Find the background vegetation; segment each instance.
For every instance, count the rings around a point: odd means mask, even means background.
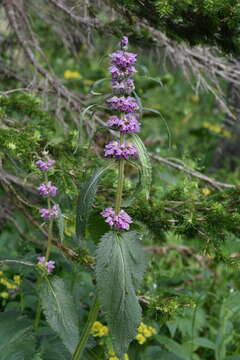
[[[191,360],[240,360],[239,315],[240,310],[239,255],[239,208],[239,161],[235,150],[222,155],[224,161],[216,167],[216,153],[223,142],[231,142],[236,134],[236,129],[226,124],[226,107],[219,106],[218,95],[197,88],[197,78],[188,72],[188,81],[182,69],[165,60],[165,52],[150,39],[151,32],[131,26],[144,17],[154,29],[163,30],[170,37],[188,41],[192,44],[206,43],[217,45],[226,52],[237,55],[239,45],[239,1],[182,1],[149,1],[137,2],[128,0],[121,3],[113,1],[111,7],[99,11],[98,4],[87,4],[85,17],[92,21],[105,20],[112,11],[120,11],[121,21],[107,33],[108,23],[96,30],[85,29],[84,36],[80,37],[77,28],[68,39],[63,39],[52,21],[44,21],[36,15],[30,1],[25,2],[33,33],[37,35],[44,57],[33,39],[25,44],[32,49],[35,61],[26,61],[27,48],[22,48],[21,32],[11,17],[11,3],[18,22],[22,9],[15,1],[4,2],[4,10],[1,14],[0,61],[1,86],[0,99],[0,197],[0,258],[35,264],[46,245],[46,228],[41,223],[37,210],[43,203],[36,190],[41,175],[34,162],[46,152],[56,160],[56,166],[49,176],[59,189],[58,200],[62,211],[61,223],[54,227],[54,246],[51,257],[56,263],[56,269],[49,279],[65,316],[58,316],[54,297],[49,289],[36,286],[38,274],[36,267],[15,263],[0,262],[0,360],[27,359],[41,360],[70,359],[70,353],[76,342],[75,338],[83,329],[95,288],[93,272],[95,250],[100,236],[108,229],[98,213],[111,202],[116,181],[116,171],[112,168],[103,178],[91,215],[84,244],[80,247],[76,229],[76,211],[80,185],[103,163],[103,147],[110,135],[102,126],[108,115],[103,112],[93,113],[84,111],[91,104],[102,101],[109,88],[108,82],[98,82],[108,76],[108,54],[115,48],[124,29],[131,40],[131,51],[139,53],[138,72],[135,77],[137,93],[141,98],[143,108],[142,137],[152,157],[153,179],[149,203],[140,192],[128,211],[136,220],[133,229],[145,226],[141,242],[149,260],[142,287],[138,294],[143,310],[143,322],[128,352],[129,360]],[[103,315],[100,313],[85,355],[86,359],[118,359],[111,351],[111,343]],[[125,197],[131,197],[138,182],[137,174],[129,168],[125,182]],[[44,308],[39,327],[34,330],[35,315],[40,297]],[[40,5],[42,16],[51,11],[51,2]],[[227,105],[227,80],[219,79]]]

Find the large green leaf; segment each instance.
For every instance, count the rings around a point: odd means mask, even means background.
[[[59,336],[68,350],[73,353],[79,339],[79,331],[78,316],[76,308],[73,299],[68,290],[63,280],[55,276],[51,281],[47,279],[40,287],[40,291],[39,293],[41,300],[44,313],[48,322],[51,327]]]
[[[139,136],[135,134],[131,134],[133,142],[136,147],[138,151],[139,159],[141,164],[142,172],[142,184],[144,189],[145,189],[146,198],[148,201],[149,197],[150,190],[152,179],[152,169],[150,157],[144,144]]]
[[[97,169],[91,177],[87,181],[82,184],[78,198],[77,202],[76,225],[76,233],[79,240],[83,240],[85,234],[86,228],[90,213],[91,208],[93,204],[97,191],[99,182],[105,171],[111,167],[113,163],[107,164],[107,166]]]
[[[32,360],[34,356],[35,350],[35,341],[32,326],[32,322],[25,317],[18,313],[14,311],[8,311],[0,314],[0,359],[3,360]]]
[[[106,312],[107,321],[112,339],[114,348],[118,356],[122,359],[123,354],[127,351],[129,344],[135,336],[141,319],[141,309],[135,291],[143,276],[145,265],[143,252],[137,241],[138,235],[136,232],[130,232],[119,234],[115,232],[107,232],[102,238],[97,250],[97,263],[96,267],[97,285],[99,293],[99,298],[104,311]]]

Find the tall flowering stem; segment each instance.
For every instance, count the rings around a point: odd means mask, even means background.
[[[123,191],[124,179],[124,173],[125,161],[124,159],[120,159],[119,163],[118,172],[118,182],[116,195],[115,210],[115,214],[118,215],[120,211],[121,207],[122,195]],[[120,136],[120,144],[123,144],[124,142],[124,136],[122,133]]]
[[[115,113],[108,119],[107,124],[109,128],[119,131],[120,135],[120,140],[114,140],[105,146],[105,157],[115,158],[119,162],[118,167],[118,183],[116,192],[115,209],[109,208],[103,210],[101,214],[109,225],[114,228],[127,230],[129,229],[129,225],[132,221],[131,217],[123,210],[121,208],[124,180],[124,173],[125,161],[129,159],[137,158],[138,154],[134,145],[126,139],[127,134],[135,133],[140,131],[140,125],[137,112],[139,106],[135,98],[131,97],[130,94],[135,88],[133,79],[130,78],[136,71],[135,66],[137,54],[127,52],[128,46],[128,39],[125,35],[120,43],[121,49],[109,55],[111,60],[109,70],[111,74],[112,78],[111,84],[114,96],[107,99],[108,107]]]
[[[55,262],[50,260],[49,259],[51,248],[53,236],[52,231],[53,233],[53,219],[58,216],[58,206],[56,205],[51,206],[51,197],[56,196],[58,190],[56,186],[52,185],[51,181],[48,181],[48,170],[53,167],[55,160],[42,161],[44,160],[37,160],[36,165],[41,172],[45,174],[45,183],[42,183],[37,189],[40,195],[47,198],[47,208],[43,208],[39,209],[39,213],[42,218],[49,221],[48,228],[48,236],[47,247],[46,251],[45,256],[38,257],[38,265],[48,273],[50,273],[54,270],[55,266]],[[34,329],[37,330],[40,321],[42,310],[41,305],[39,304],[36,312],[34,324]],[[37,286],[39,286],[43,279],[43,276],[40,276],[37,281]]]

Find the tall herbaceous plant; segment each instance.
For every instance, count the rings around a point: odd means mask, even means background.
[[[141,319],[141,309],[136,292],[142,280],[145,266],[144,255],[139,243],[140,233],[130,230],[133,220],[122,206],[123,202],[122,198],[125,173],[125,164],[128,163],[139,169],[145,185],[145,192],[148,199],[151,170],[149,158],[142,142],[136,133],[140,131],[139,113],[140,107],[139,100],[132,96],[135,88],[132,77],[136,70],[137,55],[128,51],[128,38],[124,36],[120,43],[121,49],[109,55],[111,60],[109,69],[112,79],[111,83],[113,95],[105,100],[112,113],[107,122],[108,128],[116,131],[116,137],[105,146],[104,153],[105,158],[110,158],[117,162],[118,170],[118,176],[115,203],[104,209],[101,213],[106,222],[110,226],[110,230],[102,237],[97,249],[97,256],[96,271],[98,299],[106,318],[112,340],[114,350],[119,358],[122,359],[127,350],[130,343],[136,335]]]
[[[98,184],[103,174],[113,166],[118,168],[116,193],[114,203],[101,211],[101,215],[109,226],[109,231],[101,237],[97,248],[95,269],[97,284],[97,291],[84,328],[78,342],[78,328],[77,324],[64,323],[60,336],[64,339],[64,343],[72,354],[72,360],[82,359],[86,345],[91,334],[100,308],[105,315],[112,343],[113,353],[122,360],[127,358],[127,352],[130,342],[136,337],[141,321],[141,308],[136,294],[143,277],[145,266],[144,254],[139,242],[141,233],[130,229],[134,221],[127,211],[127,207],[131,205],[137,192],[142,189],[148,200],[151,181],[151,167],[149,157],[144,145],[137,134],[140,130],[140,113],[141,107],[139,99],[134,91],[135,87],[132,76],[136,71],[137,54],[128,52],[128,38],[124,36],[120,43],[120,50],[110,54],[110,61],[111,85],[113,94],[106,99],[107,107],[111,112],[106,125],[115,137],[105,146],[104,153],[106,160],[106,166],[96,170],[94,174],[82,185],[78,200],[76,222],[76,230],[77,236],[81,241],[85,238],[90,212],[97,190]],[[38,258],[38,267],[45,271],[39,278],[38,284],[40,287],[47,273],[52,273],[55,267],[54,261],[49,260],[53,240],[52,231],[55,217],[60,227],[62,217],[60,207],[53,199],[57,193],[57,189],[48,178],[48,173],[54,165],[54,160],[46,159],[46,161],[38,160],[36,165],[45,176],[45,182],[38,187],[40,194],[47,199],[47,208],[39,209],[40,216],[49,223],[48,232],[48,241],[46,255]],[[139,171],[141,181],[131,197],[127,199],[122,200],[126,162]],[[46,314],[54,329],[57,330],[62,314],[55,317],[55,310],[44,307]],[[56,279],[51,284],[48,295],[54,293],[52,286],[64,288],[61,281]],[[41,315],[41,306],[39,305],[35,321],[35,329],[37,329]],[[68,334],[75,334],[77,338],[70,336]],[[70,312],[66,307],[64,302],[65,311]],[[55,305],[55,294],[53,301]],[[44,301],[46,296],[42,296]]]

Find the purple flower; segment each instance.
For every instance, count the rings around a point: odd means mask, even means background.
[[[107,208],[101,212],[101,214],[105,219],[106,222],[111,226],[113,226],[119,229],[129,230],[129,224],[132,223],[132,219],[131,218],[124,210],[120,210],[120,211],[117,215],[115,212],[113,209],[114,208]]]
[[[135,98],[129,96],[127,97],[121,96],[123,97],[121,97],[114,96],[106,100],[109,104],[109,105],[112,110],[116,110],[129,113],[132,113],[139,109],[139,106],[135,99]]]
[[[135,114],[127,114],[120,117],[116,116],[111,116],[107,123],[108,126],[113,129],[118,130],[122,133],[126,134],[127,133],[136,133],[140,131],[140,124],[137,119]]]
[[[105,146],[104,153],[105,157],[110,157],[118,159],[125,158],[123,159],[136,158],[138,155],[137,151],[134,145],[130,142],[125,142],[122,144],[121,145],[119,141],[114,140]]]
[[[117,80],[112,80],[111,84],[116,93],[129,93],[134,90],[135,86],[134,85],[134,81],[131,79],[126,79],[122,80],[119,81]]]
[[[127,50],[128,46],[128,37],[127,36],[123,36],[123,37],[120,42],[120,45],[122,49]]]
[[[50,273],[54,270],[55,266],[55,261],[46,261],[46,258],[43,256],[39,257],[38,258],[38,264],[42,264],[47,270],[49,274]]]
[[[39,211],[40,215],[43,219],[48,220],[52,218],[54,218],[58,217],[59,214],[58,207],[59,206],[55,205],[50,209],[43,208],[39,209]]]
[[[53,160],[49,160],[46,162],[41,160],[37,160],[39,161],[35,161],[37,162],[35,163],[38,168],[42,171],[46,171],[54,165],[55,161]]]
[[[137,72],[137,71],[134,66],[129,66],[129,67],[125,69],[121,69],[114,65],[111,65],[109,68],[109,70],[113,79],[121,78],[125,78],[132,75],[133,73]]]
[[[40,194],[40,195],[45,196],[51,195],[52,196],[56,196],[57,189],[58,189],[57,187],[52,185],[51,181],[49,181],[49,182],[45,184],[41,184],[37,189],[39,190]]]
[[[111,64],[114,65],[115,65],[123,69],[125,69],[129,67],[134,65],[136,63],[137,59],[136,60],[137,54],[127,52],[120,50],[116,52],[108,55],[111,57]]]

